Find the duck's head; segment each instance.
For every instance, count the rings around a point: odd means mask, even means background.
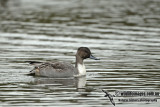
[[[77,51],[76,57],[77,56],[78,56],[82,58],[83,59],[87,59],[88,58],[96,60],[101,60],[97,58],[92,55],[90,49],[87,47],[79,47]]]

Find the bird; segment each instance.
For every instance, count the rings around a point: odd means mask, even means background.
[[[85,76],[86,74],[86,69],[83,61],[88,58],[96,60],[100,60],[100,59],[93,56],[89,48],[87,47],[79,47],[77,50],[77,52],[75,56],[76,56],[76,60],[75,67],[71,64],[66,62],[46,62],[30,61],[25,61],[34,66],[34,68],[30,71],[29,75],[39,76],[50,77],[60,78],[71,77]]]
[[[108,97],[111,103],[115,106],[115,103],[113,97],[114,97],[116,96],[112,95],[107,91],[102,89],[102,90],[106,95],[103,97]]]

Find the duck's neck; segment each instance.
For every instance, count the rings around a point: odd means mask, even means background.
[[[83,62],[83,60],[80,56],[76,55],[76,62],[75,66],[77,70],[77,75],[82,76],[82,75],[86,75],[86,71],[85,66]]]

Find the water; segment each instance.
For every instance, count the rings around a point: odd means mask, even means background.
[[[112,95],[116,91],[156,91],[160,92],[159,78],[160,64],[160,13],[160,0],[33,0],[6,0],[2,4],[0,7],[0,91],[0,106],[62,106],[99,107],[114,107],[102,91],[102,89],[107,89]],[[102,60],[98,61],[87,59],[85,63],[87,69],[87,73],[86,77],[80,78],[67,78],[61,79],[35,77],[25,75],[33,68],[24,62],[29,60],[44,61],[67,61],[74,64],[75,60],[75,54],[77,47],[86,46],[90,48],[94,56],[99,58]],[[133,97],[115,97],[114,100],[117,107],[134,107],[138,106],[145,107],[159,107],[160,102],[158,97],[146,97],[149,98],[158,98],[157,102],[121,102],[117,99],[127,98],[126,99]]]

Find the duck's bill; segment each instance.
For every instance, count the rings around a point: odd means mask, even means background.
[[[90,59],[99,60],[101,59],[95,57],[92,55],[90,55]]]

